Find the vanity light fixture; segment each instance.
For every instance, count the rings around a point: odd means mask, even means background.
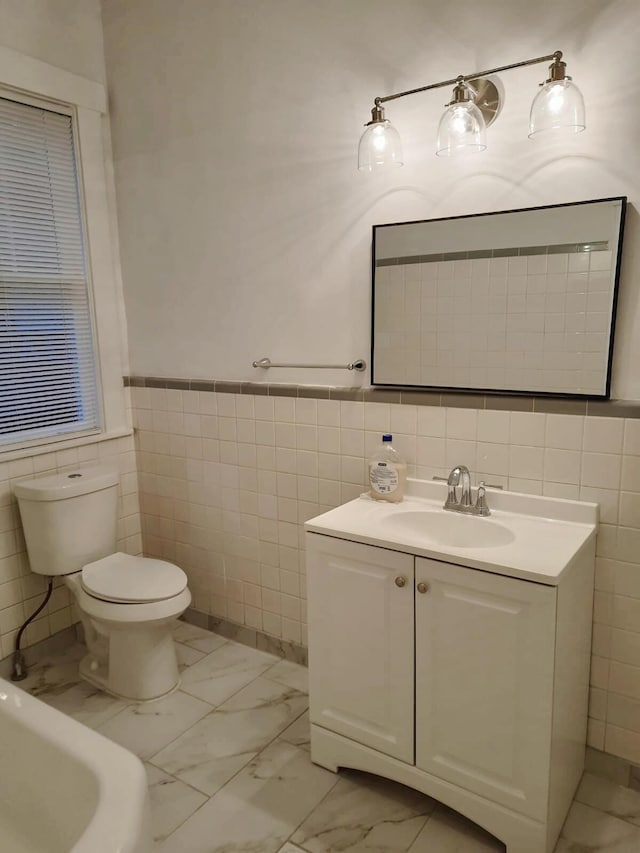
[[[453,96],[439,123],[436,151],[437,156],[451,156],[482,151],[486,148],[486,129],[499,114],[502,104],[499,81],[489,80],[489,75],[516,68],[551,61],[548,77],[532,103],[529,126],[529,138],[535,138],[548,132],[577,133],[585,129],[585,115],[584,102],[580,91],[566,74],[566,64],[562,59],[562,50],[551,54],[443,81],[375,99],[371,120],[365,125],[366,129],[360,140],[358,152],[358,169],[372,171],[376,169],[403,165],[402,145],[398,132],[384,114],[384,103],[424,91],[454,85]]]
[[[467,81],[461,80],[456,84],[453,93],[453,99],[449,104],[439,123],[436,150],[436,156],[455,156],[461,153],[479,152],[486,149],[486,122],[480,109],[476,104],[477,91]]]
[[[372,171],[376,168],[391,166],[402,166],[404,162],[400,136],[398,132],[384,115],[384,108],[379,104],[380,99],[376,98],[376,102],[372,112],[372,120],[366,125],[366,129],[360,140],[358,152],[358,169]]]

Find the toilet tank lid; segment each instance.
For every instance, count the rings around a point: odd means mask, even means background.
[[[102,490],[117,485],[119,478],[117,470],[106,466],[92,466],[65,471],[61,473],[22,480],[14,484],[15,497],[33,501],[51,501],[65,499]]]

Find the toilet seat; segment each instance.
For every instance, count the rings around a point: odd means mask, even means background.
[[[68,575],[65,582],[74,592],[78,606],[85,615],[115,626],[127,625],[131,627],[138,625],[142,628],[149,623],[173,617],[177,617],[191,604],[191,595],[188,588],[177,596],[163,601],[140,603],[118,603],[101,600],[85,592],[79,580],[74,584]]]
[[[81,572],[65,576],[65,584],[73,593],[80,609],[85,615],[116,626],[125,624],[132,627],[139,624],[141,628],[146,624],[174,616],[178,616],[191,604],[191,595],[188,587],[176,596],[166,600],[136,603],[106,601],[86,592],[83,587],[81,579]]]
[[[81,585],[85,593],[99,600],[121,604],[142,604],[166,601],[180,595],[187,588],[187,575],[177,566],[168,562],[151,558],[137,557],[118,552],[84,566],[81,573]]]

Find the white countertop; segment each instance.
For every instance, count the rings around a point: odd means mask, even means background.
[[[446,485],[429,481],[409,480],[405,499],[397,504],[374,500],[366,495],[305,522],[306,531],[381,547],[550,585],[557,585],[563,572],[567,570],[582,549],[589,546],[596,534],[598,522],[598,504],[487,490],[487,501],[491,509],[491,516],[487,518],[469,517],[442,511],[447,491]],[[417,531],[396,528],[388,521],[393,516],[409,512],[441,513],[445,516],[456,515],[462,525],[469,520],[474,525],[499,525],[513,533],[513,540],[497,546],[478,547],[436,543]],[[438,520],[431,515],[430,521],[437,524]]]

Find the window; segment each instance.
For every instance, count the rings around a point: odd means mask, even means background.
[[[82,210],[80,200],[73,116],[65,107],[45,108],[0,97],[0,446],[100,429],[100,412]]]

